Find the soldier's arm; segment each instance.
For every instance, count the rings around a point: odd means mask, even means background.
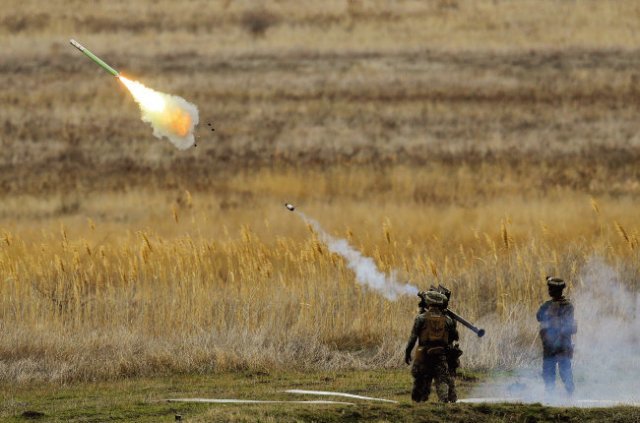
[[[449,341],[450,343],[454,342],[459,341],[459,333],[457,329],[457,323],[454,319],[448,318],[450,322],[449,327]]]
[[[544,302],[540,307],[537,313],[536,314],[536,318],[538,322],[543,322],[541,321],[545,320],[545,313],[548,306],[548,302]]]
[[[566,312],[565,310],[565,315],[567,326],[568,333],[572,335],[577,333],[577,324],[574,317],[574,308],[572,304],[567,304],[569,305],[565,306]]]
[[[415,320],[406,348],[405,353],[405,357],[410,355],[414,347],[419,335],[423,320],[419,314]]]

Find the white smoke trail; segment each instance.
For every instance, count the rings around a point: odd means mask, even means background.
[[[297,211],[298,215],[317,232],[321,239],[328,247],[331,252],[338,254],[346,260],[348,268],[355,272],[357,282],[378,292],[388,299],[393,301],[397,299],[398,295],[411,295],[415,296],[419,292],[418,288],[412,285],[397,282],[395,275],[387,275],[379,271],[372,258],[364,256],[344,239],[334,238],[325,231],[317,221],[305,215],[304,213]]]
[[[199,115],[197,107],[193,104],[188,102],[181,97],[160,92],[151,89],[138,82],[130,80],[120,74],[119,79],[129,90],[140,107],[142,114],[141,120],[148,123],[153,127],[153,135],[160,139],[164,136],[179,149],[184,150],[194,145],[194,129],[199,121]]]
[[[541,348],[539,338],[536,342],[540,349],[539,358],[516,372],[513,378],[489,381],[474,390],[471,396],[484,398],[498,396],[502,398],[517,397],[523,402],[536,402],[577,406],[592,406],[600,401],[601,405],[613,405],[617,402],[640,404],[640,314],[640,293],[631,291],[623,282],[617,272],[598,257],[589,261],[582,270],[581,278],[582,284],[574,288],[573,302],[579,331],[574,338],[575,346],[573,371],[576,388],[573,398],[564,398],[564,387],[558,376],[556,383],[556,393],[552,396],[545,395],[541,372]],[[509,351],[509,353],[527,356],[529,351]],[[527,317],[535,320],[535,315]]]

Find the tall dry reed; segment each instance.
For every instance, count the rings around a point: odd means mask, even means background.
[[[401,355],[416,309],[416,298],[405,297],[393,303],[357,284],[342,257],[330,253],[315,234],[269,195],[250,199],[248,208],[228,205],[231,200],[199,193],[170,196],[165,192],[134,192],[127,194],[97,194],[85,201],[77,214],[50,217],[5,219],[0,227],[0,379],[5,381],[98,379],[168,372],[205,372],[245,369],[311,368],[322,369],[400,367]],[[514,197],[495,199],[476,206],[430,206],[409,201],[400,203],[372,190],[370,199],[329,204],[312,198],[299,206],[324,224],[334,236],[342,237],[374,260],[382,271],[393,272],[421,288],[439,282],[454,290],[453,309],[487,329],[488,335],[480,341],[462,327],[465,366],[476,368],[513,368],[537,355],[535,309],[545,298],[544,275],[557,274],[570,281],[570,292],[580,289],[580,269],[593,256],[601,256],[621,271],[624,279],[632,288],[640,273],[637,223],[632,212],[633,199],[591,198],[572,193],[526,201]],[[271,176],[262,173],[244,187],[256,192],[281,180],[277,173]],[[2,211],[7,214],[23,203],[17,200]],[[54,201],[40,203],[42,209],[58,207]],[[516,345],[520,355],[508,354]]]

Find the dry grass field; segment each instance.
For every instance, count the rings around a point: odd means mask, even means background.
[[[597,256],[616,269],[622,282],[637,293],[640,276],[640,126],[636,101],[640,93],[639,4],[631,1],[353,1],[85,2],[5,0],[0,16],[0,382],[93,380],[157,374],[280,369],[317,370],[399,368],[417,303],[408,296],[393,303],[358,285],[342,257],[330,253],[311,229],[281,206],[291,200],[336,237],[344,237],[386,271],[421,287],[440,282],[454,290],[452,308],[488,329],[482,343],[463,329],[463,366],[475,369],[511,369],[534,361],[538,351],[533,313],[545,296],[544,275],[557,274],[571,281],[571,294],[581,289],[584,264]],[[116,68],[154,88],[184,97],[200,108],[198,146],[184,153],[153,137],[126,90],[67,43],[75,37]]]

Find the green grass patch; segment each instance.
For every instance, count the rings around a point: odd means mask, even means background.
[[[576,409],[545,407],[539,404],[525,405],[502,404],[490,405],[448,404],[444,405],[433,402],[416,405],[410,401],[411,379],[408,371],[375,371],[329,372],[300,373],[294,372],[244,372],[209,375],[186,375],[148,379],[137,379],[67,385],[44,384],[1,386],[2,400],[0,407],[0,419],[7,422],[45,421],[49,422],[171,422],[177,413],[187,422],[354,422],[361,421],[384,422],[412,421],[419,422],[568,422],[597,421],[631,422],[640,420],[640,410],[632,407],[619,407],[604,409]],[[331,399],[357,403],[353,406],[293,404],[219,404],[169,403],[165,399],[190,397],[278,400]],[[399,404],[377,403],[335,398],[285,394],[285,389],[302,389],[336,391],[397,400]],[[482,375],[466,373],[459,379],[459,390],[462,398]]]

